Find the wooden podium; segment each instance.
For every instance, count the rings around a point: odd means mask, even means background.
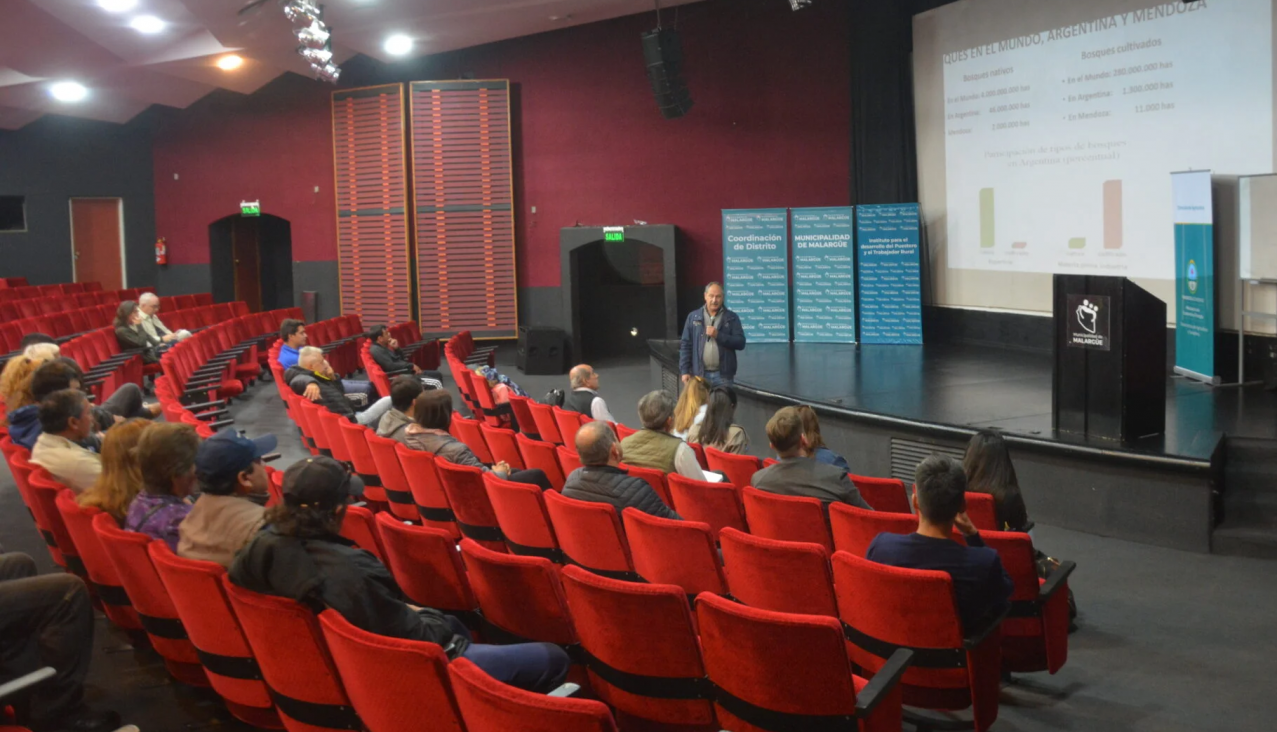
[[[1120,441],[1128,441],[1164,432],[1166,393],[1166,304],[1126,278],[1082,275],[1054,275],[1055,360],[1053,382],[1053,426],[1058,431]]]

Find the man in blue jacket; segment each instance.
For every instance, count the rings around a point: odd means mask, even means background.
[[[680,370],[684,384],[693,376],[702,376],[708,381],[711,388],[720,385],[732,385],[737,370],[736,351],[745,349],[746,339],[739,317],[723,305],[724,291],[721,283],[711,282],[705,287],[704,294],[705,306],[690,313],[687,317],[682,333],[680,345]]]

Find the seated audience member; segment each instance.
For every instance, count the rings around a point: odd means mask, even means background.
[[[29,698],[31,720],[20,720],[37,730],[63,730],[79,732],[108,732],[120,727],[120,716],[112,711],[94,711],[84,704],[84,685],[94,649],[94,612],[89,592],[83,580],[69,573],[37,575],[37,566],[29,555],[3,552],[0,556],[0,678],[11,679],[48,666],[55,670],[55,676],[31,688]]]
[[[281,322],[279,335],[282,343],[278,356],[278,361],[281,367],[286,370],[297,365],[300,349],[308,344],[308,337],[305,330],[305,325],[303,321],[296,319],[286,319]]]
[[[612,422],[616,421],[611,414],[604,399],[598,395],[599,375],[589,364],[581,364],[572,368],[569,374],[571,391],[564,400],[562,409],[586,415],[593,419]]]
[[[339,535],[353,478],[349,470],[329,457],[311,457],[293,464],[285,473],[282,487],[284,502],[266,511],[267,528],[257,534],[235,559],[229,571],[230,581],[251,591],[290,598],[318,612],[331,607],[357,627],[379,635],[434,643],[442,647],[449,659],[466,657],[498,681],[539,693],[547,693],[562,683],[571,661],[562,649],[550,643],[525,643],[499,646],[475,644],[461,622],[434,609],[410,605],[389,570],[371,554],[354,547],[350,541]]]
[[[410,361],[408,357],[399,347],[397,340],[392,337],[388,328],[384,325],[373,326],[367,337],[373,342],[370,348],[370,353],[373,359],[387,374],[410,373],[417,376],[427,388],[443,389],[442,374],[437,371],[426,371]]]
[[[973,634],[1006,609],[1014,586],[1004,570],[997,552],[983,545],[978,532],[965,513],[966,478],[960,464],[947,457],[933,455],[920,463],[915,472],[915,485],[912,497],[913,508],[918,517],[918,531],[907,535],[880,533],[871,544],[865,558],[878,563],[905,568],[945,571],[951,576],[957,605],[965,633]],[[964,535],[967,547],[951,539],[955,527]]]
[[[151,418],[159,415],[159,404],[147,405],[143,402],[142,392],[136,384],[126,383],[119,388],[100,406],[92,406],[96,432],[104,432],[116,424],[130,418]],[[80,390],[83,375],[78,366],[71,358],[59,357],[41,365],[32,376],[30,389],[37,402],[55,391],[70,389]],[[17,410],[9,416],[11,441],[31,450],[41,431],[38,415],[38,403]],[[94,435],[82,446],[95,450],[99,440]]]
[[[657,469],[667,473],[676,473],[693,480],[707,480],[692,448],[684,441],[670,434],[673,423],[674,399],[668,392],[658,390],[650,392],[641,398],[638,404],[638,413],[643,429],[623,439],[620,445],[627,465]]]
[[[581,426],[575,437],[575,446],[582,464],[567,477],[562,493],[565,497],[586,501],[609,503],[619,512],[629,507],[657,517],[675,519],[682,518],[668,507],[647,482],[641,478],[630,475],[618,467],[623,457],[621,446],[610,426],[606,422],[594,421]]]
[[[130,506],[142,487],[141,472],[134,449],[143,434],[153,423],[148,420],[134,418],[112,428],[104,437],[101,452],[101,472],[96,481],[76,498],[79,505],[86,508],[96,508],[111,515],[122,526]]]
[[[74,389],[66,389],[49,394],[39,405],[39,418],[42,430],[33,447],[31,461],[45,468],[52,476],[78,494],[86,490],[96,482],[102,470],[100,455],[79,445],[94,433],[95,424],[90,404],[84,393]]]
[[[347,397],[346,383],[338,378],[321,350],[316,347],[306,346],[301,349],[297,365],[285,371],[285,379],[293,391],[350,420],[366,426],[375,426],[392,405],[391,396],[384,397],[372,403],[364,411],[356,412],[354,405]]]
[[[169,344],[190,337],[191,333],[186,330],[172,331],[159,319],[158,314],[161,308],[161,302],[158,296],[151,292],[144,292],[139,296],[138,307],[142,314],[141,328],[151,340],[158,341],[163,344]]]
[[[995,432],[983,430],[972,436],[963,459],[963,466],[967,479],[968,491],[991,495],[995,502],[997,524],[1000,530],[1020,532],[1028,531],[1029,520],[1025,503],[1021,494],[1015,470],[1010,458],[1009,451],[1003,438]]]
[[[709,392],[708,382],[702,377],[693,376],[684,383],[682,392],[679,396],[675,407],[673,427],[671,433],[676,437],[686,440],[692,427],[701,423],[704,419],[707,408]]]
[[[692,425],[688,434],[688,441],[729,453],[744,454],[749,444],[749,437],[743,428],[733,422],[737,399],[734,389],[728,386],[719,386],[711,390],[704,419]]]
[[[866,509],[871,508],[863,499],[845,471],[807,456],[808,445],[801,418],[796,407],[786,407],[777,411],[768,422],[766,428],[771,448],[776,452],[780,462],[757,471],[750,482],[755,488],[780,495],[817,498],[825,503],[840,502]]]
[[[125,300],[120,303],[113,323],[115,335],[121,349],[126,350],[139,350],[143,362],[147,364],[159,363],[159,355],[158,350],[162,343],[159,339],[151,337],[141,326],[143,314],[135,301]]]
[[[159,423],[151,426],[143,433],[135,449],[140,468],[143,489],[134,499],[126,516],[124,528],[162,540],[176,552],[179,539],[179,526],[193,508],[188,499],[196,487],[195,460],[201,441],[193,427],[185,424]]]
[[[38,342],[24,348],[23,354],[11,359],[0,374],[0,393],[3,397],[7,414],[11,414],[23,407],[39,403],[31,393],[31,381],[36,370],[46,362],[58,357],[61,349],[55,344]]]
[[[426,390],[420,381],[412,376],[400,375],[391,379],[390,386],[391,408],[381,418],[376,429],[377,435],[403,443],[408,426],[414,422],[413,407],[417,398]]]
[[[241,437],[232,430],[225,430],[200,443],[195,462],[200,495],[179,528],[178,555],[190,559],[209,561],[229,567],[236,553],[246,545],[262,526],[265,504],[268,498],[268,477],[262,457],[275,449],[278,440],[272,434],[253,439]]]
[[[801,405],[796,408],[802,421],[804,435],[807,441],[806,455],[822,463],[832,465],[841,469],[845,472],[850,472],[850,468],[845,458],[829,449],[825,444],[821,435],[818,417],[814,409],[808,405]]]
[[[504,404],[509,403],[511,394],[528,398],[527,393],[515,382],[490,365],[475,368],[475,373],[487,381],[491,390],[496,404]]]
[[[454,438],[449,432],[453,410],[451,394],[445,390],[428,390],[419,395],[413,407],[414,423],[407,426],[402,443],[411,449],[428,452],[455,464],[481,468],[485,472],[490,471],[501,478],[515,482],[534,484],[545,490],[551,488],[548,478],[541,469],[512,470],[504,460],[490,467],[480,461],[466,444]]]

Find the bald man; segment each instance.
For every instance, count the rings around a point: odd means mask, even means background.
[[[565,410],[577,412],[589,416],[593,419],[611,422],[616,421],[610,412],[605,401],[598,395],[599,375],[589,364],[580,364],[571,369],[569,376],[572,392],[565,398],[563,406]]]
[[[190,335],[189,331],[183,330],[173,332],[162,323],[158,317],[160,302],[158,296],[151,292],[145,292],[138,298],[138,307],[142,314],[141,328],[152,339],[167,344],[184,339]]]
[[[645,480],[627,473],[619,467],[623,456],[621,446],[610,426],[604,422],[596,421],[582,426],[577,432],[575,443],[582,465],[567,477],[562,493],[566,498],[611,504],[619,512],[629,507],[660,518],[678,519],[682,518],[668,506]]]

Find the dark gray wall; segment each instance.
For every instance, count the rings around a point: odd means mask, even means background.
[[[338,261],[306,261],[293,263],[293,287],[296,294],[296,305],[301,306],[302,293],[308,291],[317,291],[317,320],[324,320],[340,316],[339,278]]]
[[[156,285],[156,266],[154,262],[155,227],[151,141],[149,127],[145,119],[125,125],[49,115],[15,131],[0,131],[0,195],[25,195],[28,232],[0,234],[0,276],[24,276],[33,284],[67,283],[72,277],[69,199],[75,197],[123,197],[128,286]]]

